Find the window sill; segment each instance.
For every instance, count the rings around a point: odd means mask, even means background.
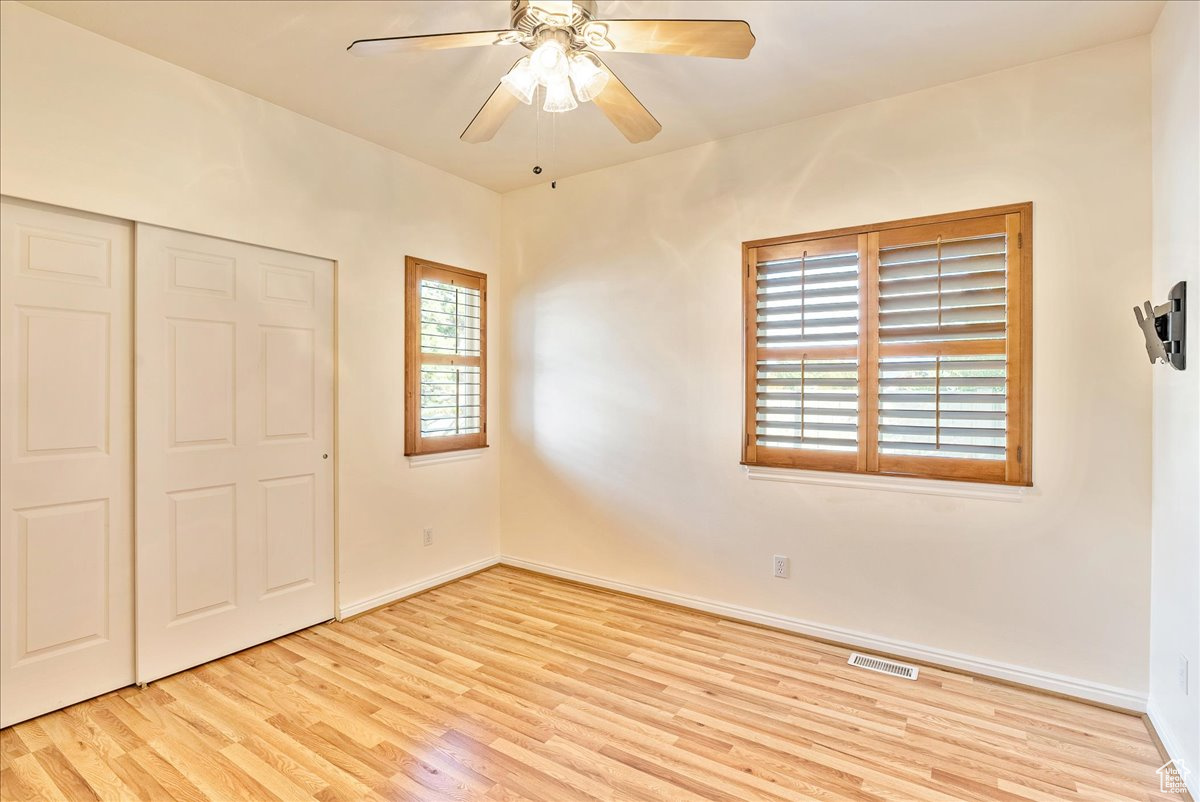
[[[788,468],[777,468],[757,466],[745,466],[748,479],[754,480],[784,482],[929,495],[959,497],[1011,502],[1019,502],[1027,495],[1028,487],[905,477],[899,476],[848,474]]]
[[[486,454],[487,446],[477,448],[456,450],[417,455],[407,457],[410,468],[414,468],[437,464],[477,459]]]

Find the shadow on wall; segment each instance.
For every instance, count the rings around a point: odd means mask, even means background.
[[[663,215],[670,204],[678,205],[676,190],[659,186],[644,194],[618,185],[601,203],[591,194],[560,190],[583,220],[610,207],[615,219],[596,232],[585,227],[567,243],[552,236],[519,238],[511,312],[508,410],[512,426],[506,446],[507,478],[505,526],[519,555],[584,570],[619,572],[625,580],[706,586],[712,593],[735,572],[755,583],[756,603],[769,604],[780,595],[800,596],[820,587],[764,583],[765,540],[806,559],[846,559],[844,549],[869,536],[936,550],[938,541],[919,521],[899,522],[885,533],[846,532],[848,519],[862,498],[847,492],[746,482],[740,463],[742,393],[741,246],[732,204],[702,160],[683,184],[703,214],[687,222],[694,238],[670,238],[643,222]],[[897,599],[920,597],[926,584],[920,574],[888,569],[886,552],[865,543],[854,560],[886,577],[880,585]],[[953,512],[956,500],[922,501],[926,512]],[[617,243],[608,239],[614,230],[629,233]]]
[[[505,450],[503,528],[508,553],[584,572],[696,595],[1136,689],[1144,684],[1145,666],[1137,656],[1145,636],[1149,449],[1139,428],[1149,420],[1149,389],[1141,346],[1130,336],[1126,295],[1143,293],[1144,279],[1128,266],[1146,263],[1149,124],[1136,114],[1112,116],[1115,98],[1127,109],[1147,108],[1145,43],[1131,41],[596,171],[505,196],[510,285],[509,436]],[[1023,201],[1035,201],[1035,490],[1017,503],[746,480],[739,463],[743,410],[740,241]],[[771,554],[792,556],[792,581],[770,578]],[[1092,346],[1072,360],[1062,360],[1059,345],[1068,333]]]

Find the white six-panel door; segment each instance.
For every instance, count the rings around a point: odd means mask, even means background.
[[[136,227],[136,484],[137,680],[146,682],[334,617],[333,536],[333,264],[325,260],[140,224]]]
[[[6,198],[0,204],[0,567],[0,727],[130,684],[133,680],[133,618],[131,513],[130,224],[105,218]]]

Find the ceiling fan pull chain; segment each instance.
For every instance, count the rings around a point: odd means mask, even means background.
[[[541,124],[542,120],[541,99],[535,96],[535,166],[536,164],[535,172],[540,174],[541,170],[540,157]],[[535,90],[536,95],[540,95],[542,91],[540,87]]]

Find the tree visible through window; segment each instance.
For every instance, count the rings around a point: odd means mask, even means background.
[[[486,446],[486,275],[409,257],[406,263],[406,454],[413,455]]]

